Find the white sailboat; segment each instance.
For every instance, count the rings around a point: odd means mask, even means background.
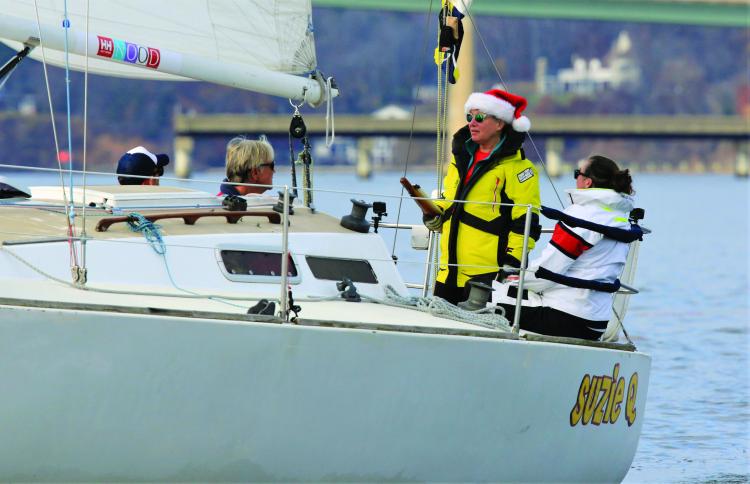
[[[175,187],[87,186],[70,188],[31,187],[31,199],[11,198],[0,202],[0,456],[0,479],[46,481],[497,481],[614,482],[622,480],[631,465],[643,422],[651,359],[629,344],[586,342],[519,333],[494,314],[469,313],[447,306],[417,307],[380,235],[355,220],[345,227],[335,218],[296,204],[290,215],[288,194],[274,212],[275,200],[256,198],[247,211],[229,212],[209,193]],[[66,4],[72,27],[67,41],[70,65],[109,75],[189,77],[317,103],[334,94],[319,78],[300,77],[316,68],[309,1],[128,1],[0,0],[0,35],[15,47],[34,46],[31,56],[49,63],[65,63],[66,42],[61,24]],[[150,238],[129,229],[130,211],[158,221],[161,230]],[[275,310],[263,311],[263,299],[276,303]],[[264,20],[249,22],[260,11]],[[71,199],[77,216],[71,220]]]

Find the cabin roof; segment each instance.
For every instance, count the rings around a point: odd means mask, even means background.
[[[87,187],[86,199],[97,206],[86,208],[86,231],[89,238],[100,239],[143,237],[140,233],[132,232],[125,222],[113,224],[105,231],[99,232],[94,229],[102,219],[126,215],[134,211],[143,215],[156,214],[233,214],[221,207],[219,199],[206,193],[182,188],[154,186]],[[9,201],[0,204],[0,242],[29,242],[68,237],[67,219],[63,203],[60,186],[50,190],[37,190],[32,186],[32,192],[41,198]],[[281,223],[272,223],[266,216],[244,216],[236,223],[228,223],[224,216],[201,217],[191,226],[181,218],[160,219],[156,222],[164,236],[240,233],[282,233]],[[290,232],[311,232],[354,233],[339,225],[339,219],[320,212],[313,213],[307,208],[294,206],[294,215],[290,216]],[[262,196],[263,200],[250,200],[248,211],[259,212],[271,212],[275,199]],[[79,204],[76,208],[76,232],[79,236],[83,228],[83,206]]]

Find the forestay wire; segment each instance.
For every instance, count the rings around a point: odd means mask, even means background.
[[[89,45],[88,40],[89,36],[90,0],[86,0],[86,20],[85,37],[87,40],[85,47],[84,89],[83,135],[83,165],[82,169],[83,173],[82,185],[82,230],[80,242],[81,248],[81,273],[79,279],[80,282],[85,283],[87,278],[86,273],[86,252],[87,242],[86,219],[86,196],[87,180],[86,176],[87,166],[87,124],[88,102],[89,56]]]
[[[60,146],[56,126],[49,79],[43,37],[41,31],[41,22],[39,12],[38,1],[34,0],[35,11],[37,24],[37,30],[39,41],[39,45],[42,55],[42,62],[51,120],[56,156],[60,178],[60,185],[62,192],[67,224],[69,246],[70,250],[70,261],[71,267],[77,266],[77,255],[73,240],[75,236],[74,226],[72,224],[67,195],[65,191],[65,184],[62,165],[60,157]]]
[[[422,69],[421,59],[425,58],[427,51],[429,27],[430,21],[432,17],[433,0],[430,1],[424,29],[424,39],[422,49],[417,52],[418,57],[413,64],[415,67],[415,75],[413,85],[417,86],[414,92],[412,107],[411,127],[407,147],[406,159],[404,165],[403,176],[407,175],[410,158],[414,132],[414,127],[416,118],[417,102],[419,98],[420,88],[420,81]],[[400,223],[401,213],[405,190],[402,186],[399,199],[396,220],[396,224]],[[392,248],[391,256],[395,259],[396,245],[399,231],[395,231]]]
[[[471,13],[471,9],[467,9],[467,14],[471,22],[472,26],[484,49],[487,56],[497,75],[504,90],[508,90],[507,85],[494,61],[489,49]],[[553,180],[549,172],[545,161],[535,143],[533,139],[530,130],[527,134],[533,148],[536,154],[537,158],[540,162],[559,202],[561,207],[565,207]]]

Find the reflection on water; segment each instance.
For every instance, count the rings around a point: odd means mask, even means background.
[[[645,225],[653,230],[642,245],[636,284],[642,291],[632,299],[625,325],[639,349],[652,355],[653,361],[643,433],[632,468],[624,482],[719,483],[749,482],[748,443],[750,439],[750,423],[748,351],[750,347],[748,324],[748,181],[720,175],[635,175],[637,205],[646,208]],[[351,173],[316,173],[316,187],[334,190],[400,195],[399,173],[376,174],[370,181],[357,180]],[[395,242],[400,267],[408,282],[421,282],[423,255],[408,255],[409,235],[402,232]],[[325,192],[315,195],[317,208],[340,216],[350,212],[349,197]],[[400,205],[397,199],[380,198],[388,204],[387,222],[396,222],[400,212],[401,221],[414,223],[420,219],[414,204],[409,201]],[[217,183],[195,187],[215,194],[222,176],[219,172],[195,176]],[[548,182],[541,183],[543,202],[554,207],[560,205]],[[420,173],[409,176],[429,191],[434,185],[434,173]],[[41,177],[2,173],[29,185],[36,184]],[[382,230],[388,248],[394,243],[393,230]],[[279,170],[274,183],[289,183],[288,177]],[[565,178],[557,182],[563,190],[572,181]],[[53,184],[57,178],[44,176],[44,183]],[[355,196],[370,202],[379,199],[371,196]],[[100,178],[92,183],[110,182]]]

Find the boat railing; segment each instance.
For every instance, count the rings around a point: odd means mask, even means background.
[[[283,207],[281,215],[282,236],[281,245],[281,284],[279,298],[284,320],[288,320],[288,261],[290,256],[289,239],[289,210],[292,203],[292,189],[287,185],[264,185],[239,183],[235,185],[278,189]],[[528,204],[515,204],[511,203],[437,199],[425,197],[426,200],[455,203],[482,205],[523,207],[526,212],[524,228],[521,267],[526,268],[528,264],[529,242],[532,214],[535,207]],[[425,265],[423,283],[407,282],[406,287],[412,289],[421,289],[423,297],[427,295],[433,279],[432,274],[440,264],[432,261],[437,248],[437,237],[430,231],[426,262],[412,262]],[[400,203],[414,198],[406,194],[396,195],[315,188],[311,189],[296,187],[297,191],[311,190],[312,192],[334,194],[375,199],[396,199]],[[518,273],[518,293],[512,331],[518,334],[520,327],[519,322],[522,309],[522,297],[527,269],[515,269]],[[398,230],[413,230],[417,227],[423,227],[422,223],[412,224],[404,223],[399,220],[395,222],[379,222],[379,228]],[[175,177],[159,177],[164,181],[203,185],[216,186],[217,180],[173,178]],[[56,169],[0,164],[0,168],[59,173],[61,170]],[[109,224],[123,221],[126,217],[111,217],[100,222],[104,231]],[[188,225],[196,220],[191,213],[172,213],[172,217],[183,217]],[[621,284],[620,294],[637,294],[638,290],[626,284]],[[108,172],[85,171],[85,175],[96,175],[116,177],[116,173]],[[268,214],[250,211],[246,213],[232,213],[236,216]],[[83,176],[84,171],[70,170],[61,171]],[[541,233],[551,233],[553,228],[544,228]],[[454,264],[461,267],[478,267],[462,264]],[[230,223],[236,221],[236,217],[228,217]],[[278,219],[270,220],[270,221],[278,223]]]

